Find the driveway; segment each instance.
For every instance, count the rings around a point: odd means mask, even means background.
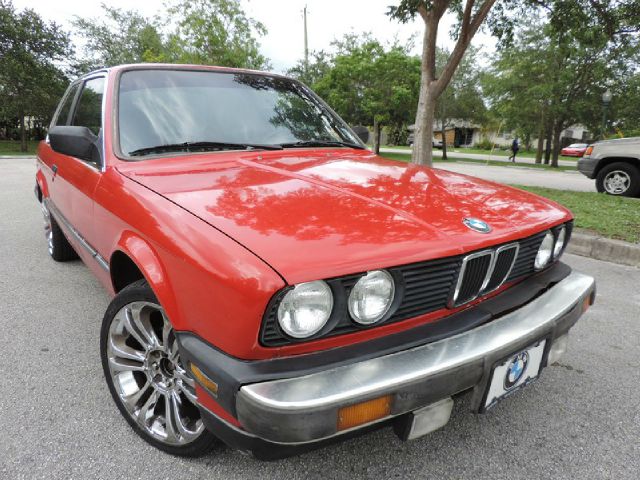
[[[640,270],[570,255],[564,257],[568,265],[597,277],[599,294],[596,304],[572,331],[569,350],[561,362],[546,369],[539,381],[501,404],[485,416],[472,415],[464,398],[456,404],[450,424],[431,435],[403,444],[387,429],[290,459],[265,464],[222,446],[201,459],[181,459],[164,454],[145,444],[132,432],[113,404],[104,381],[98,352],[100,321],[110,299],[82,262],[54,263],[47,255],[40,211],[33,194],[34,161],[0,159],[0,361],[2,376],[0,389],[0,479],[36,479],[265,479],[438,478],[472,479],[593,478],[637,479],[640,463],[638,440],[640,436],[640,384],[638,380],[640,291]]]

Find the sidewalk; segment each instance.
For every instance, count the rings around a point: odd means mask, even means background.
[[[457,158],[479,160],[485,160],[509,162],[508,157],[504,155],[496,154],[491,155],[487,154],[469,153],[448,151],[448,156]],[[387,148],[381,147],[381,153],[398,153],[411,154],[411,148]],[[535,159],[518,155],[517,160],[520,163],[528,163],[535,164]],[[576,166],[577,162],[572,160],[564,160],[560,159],[558,163],[562,166]],[[433,149],[433,157],[442,157],[442,151],[438,149]]]
[[[460,162],[435,162],[434,168],[456,172],[500,183],[552,188],[562,190],[595,192],[595,182],[575,171],[550,171],[546,169],[527,167],[507,167]]]

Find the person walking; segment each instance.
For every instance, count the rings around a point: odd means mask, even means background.
[[[511,145],[511,147],[512,155],[508,157],[510,158],[508,159],[515,163],[516,155],[518,153],[519,149],[519,144],[517,136],[513,141]]]

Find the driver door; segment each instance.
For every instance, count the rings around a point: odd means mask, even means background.
[[[91,258],[95,252],[92,247],[95,236],[93,225],[93,196],[97,185],[101,177],[105,153],[101,151],[101,161],[97,163],[54,152],[47,146],[47,152],[51,157],[49,162],[54,173],[52,199],[54,206],[64,224],[63,229],[72,228],[82,240],[75,238],[70,238],[79,254],[86,258],[84,254],[89,253]],[[86,126],[101,139],[103,134],[103,122],[102,101],[105,85],[105,75],[100,75],[83,80],[76,98],[75,104],[69,117],[68,125]]]

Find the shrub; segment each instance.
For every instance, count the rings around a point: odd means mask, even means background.
[[[477,148],[483,150],[489,150],[493,149],[494,145],[493,144],[488,138],[484,137],[484,138],[477,143],[476,142],[475,148]]]

